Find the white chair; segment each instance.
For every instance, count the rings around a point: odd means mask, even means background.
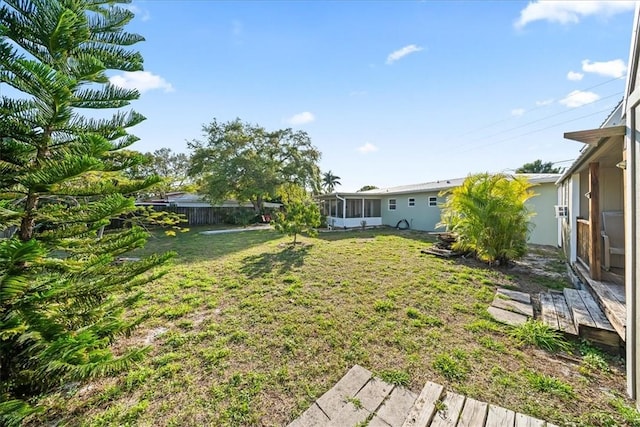
[[[601,233],[604,240],[604,269],[609,271],[611,267],[611,255],[624,255],[624,243],[625,239],[624,226],[624,216],[622,211],[606,211],[602,213],[602,227],[603,229]]]

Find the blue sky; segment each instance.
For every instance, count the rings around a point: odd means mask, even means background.
[[[633,2],[563,1],[550,2],[408,1],[174,1],[152,0],[131,3],[136,17],[128,29],[142,34],[147,40],[136,46],[145,58],[145,72],[137,75],[113,75],[113,84],[138,87],[143,94],[133,107],[148,119],[132,131],[142,139],[133,148],[144,152],[166,147],[183,153],[187,140],[202,138],[202,125],[212,120],[227,121],[237,117],[272,130],[289,127],[306,131],[323,154],[320,167],[341,177],[341,191],[354,191],[364,185],[383,187],[462,177],[474,172],[508,171],[533,160],[560,162],[576,158],[582,145],[563,139],[563,132],[598,127],[623,95],[633,16]]]

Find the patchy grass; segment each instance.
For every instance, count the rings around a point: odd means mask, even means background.
[[[553,330],[542,322],[534,320],[529,320],[523,324],[513,328],[510,335],[516,340],[519,345],[532,345],[550,351],[568,350],[570,346],[564,339],[560,333]]]
[[[146,295],[131,314],[150,316],[132,336],[116,341],[114,349],[150,345],[149,358],[118,376],[89,382],[42,398],[48,409],[30,425],[100,426],[105,425],[287,425],[357,363],[377,373],[384,379],[419,392],[427,381],[435,381],[471,397],[552,421],[557,424],[618,425],[635,422],[635,414],[624,400],[612,401],[612,396],[624,396],[623,372],[615,360],[585,355],[581,364],[531,346],[518,346],[525,338],[509,334],[510,328],[493,321],[486,312],[498,286],[527,291],[544,289],[545,278],[508,269],[490,269],[469,259],[438,259],[419,252],[433,240],[425,233],[378,230],[321,234],[319,239],[301,238],[302,245],[290,246],[289,239],[269,230],[200,236],[195,229],[172,238],[153,238],[144,253],[174,250],[179,254],[170,273],[146,287]],[[587,365],[589,378],[580,373]],[[164,334],[153,333],[166,327]]]

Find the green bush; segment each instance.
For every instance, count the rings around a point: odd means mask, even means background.
[[[536,194],[531,190],[532,185],[524,178],[498,174],[492,175],[486,173],[469,176],[462,185],[451,190],[442,210],[442,221],[437,226],[446,228],[457,235],[458,239],[453,247],[457,250],[475,253],[478,258],[486,262],[503,264],[513,259],[517,259],[525,255],[527,240],[531,226],[529,221],[532,215],[525,205],[526,201]]]

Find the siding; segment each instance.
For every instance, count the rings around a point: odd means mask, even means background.
[[[382,224],[395,227],[399,221],[405,219],[409,222],[411,229],[425,231],[439,231],[443,229],[436,229],[436,224],[440,222],[441,212],[440,205],[445,202],[445,197],[438,196],[438,192],[425,192],[421,193],[413,193],[388,196],[382,196]],[[530,200],[527,205],[537,214],[532,218],[533,228],[528,243],[558,246],[558,223],[555,217],[554,207],[557,203],[557,188],[554,183],[545,183],[534,186],[534,191],[539,194]],[[396,210],[392,211],[388,210],[388,203],[390,199],[396,199]],[[428,206],[428,197],[437,197],[437,207]],[[409,207],[408,203],[409,198],[415,198],[415,207]]]

